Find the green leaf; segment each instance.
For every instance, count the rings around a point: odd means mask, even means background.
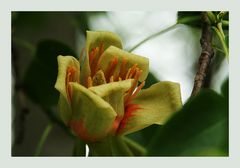
[[[221,88],[222,95],[226,98],[228,99],[229,95],[229,78],[227,78],[224,82]]]
[[[126,137],[130,138],[130,139],[135,141],[141,145],[145,147],[147,147],[150,143],[156,132],[156,131],[162,127],[161,125],[154,124],[152,125],[147,127],[143,129],[133,133],[126,135]]]
[[[187,102],[180,111],[165,124],[162,128],[158,130],[151,143],[148,149],[148,155],[161,156],[189,156],[196,155],[200,156],[204,155],[211,156],[215,156],[220,154],[225,156],[228,155],[228,104],[226,100],[220,95],[211,90],[205,90],[195,97]],[[221,152],[215,152],[217,151],[223,151]]]
[[[228,48],[229,48],[229,35],[226,35],[225,38],[225,42]]]
[[[75,56],[76,54],[66,45],[54,40],[44,40],[40,42],[39,42],[37,46],[36,54],[28,68],[24,77],[24,79],[23,84],[26,92],[31,99],[35,102],[45,107],[56,104],[58,100],[58,93],[56,89],[55,90],[54,85],[56,81],[58,68],[57,63],[57,56],[60,55],[70,55]]]
[[[182,12],[178,12],[178,16],[177,21],[178,24],[184,24],[195,27],[201,28],[201,16],[202,12],[196,12],[180,11]],[[212,12],[210,11],[206,13],[208,13],[208,17],[211,23],[211,25],[215,26],[217,23],[221,21],[222,20],[217,19],[217,14],[218,16],[219,12]],[[229,19],[228,16],[228,12],[222,19],[224,19],[224,25],[223,29],[226,30],[228,30],[228,23]]]
[[[177,21],[178,24],[184,24],[195,27],[201,28],[201,12],[189,12],[183,11],[185,12],[178,12],[178,16]]]

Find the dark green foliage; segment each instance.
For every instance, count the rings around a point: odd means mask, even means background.
[[[182,12],[178,12],[178,16],[177,23],[181,24],[185,24],[191,26],[197,27],[201,27],[201,13],[203,12],[192,12],[180,11]]]
[[[148,88],[152,85],[158,82],[159,82],[159,81],[152,72],[149,72],[149,73],[145,82],[144,90],[146,88]]]
[[[177,16],[177,23],[180,24],[184,24],[195,27],[201,28],[201,18],[202,12],[196,12],[180,11]],[[219,10],[214,12],[213,13],[212,11],[214,20],[211,24],[212,26],[216,26],[217,23],[223,21],[221,20],[228,21],[229,21],[229,12],[227,12],[224,14],[220,14]],[[225,25],[224,23],[223,28],[224,30],[228,30],[228,25]]]
[[[177,114],[173,117],[160,129],[158,129],[148,149],[148,155],[169,156],[216,156],[220,155],[227,156],[228,154],[228,100],[226,97],[228,88],[226,82],[223,86],[223,93],[224,97],[211,90],[205,90],[195,97],[189,100]]]
[[[35,102],[43,106],[47,107],[56,104],[58,99],[58,93],[55,89],[54,87],[57,77],[58,68],[57,61],[57,56],[60,55],[69,55],[76,56],[76,54],[67,46],[66,45],[56,41],[52,40],[45,40],[38,43],[36,52],[35,56],[32,61],[26,72],[24,79],[24,83],[23,85],[26,92],[31,99]]]

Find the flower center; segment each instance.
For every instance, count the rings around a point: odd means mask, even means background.
[[[144,87],[145,83],[145,81],[143,81],[138,87],[138,82],[140,77],[142,73],[142,71],[138,66],[138,64],[135,64],[130,67],[129,68],[128,61],[125,57],[120,60],[117,56],[113,56],[113,58],[109,61],[108,65],[105,70],[101,70],[100,68],[100,64],[102,59],[103,51],[103,43],[100,43],[100,46],[92,49],[89,54],[89,63],[91,71],[91,75],[87,77],[87,87],[90,87],[112,82],[116,81],[120,81],[130,79],[134,79],[131,88],[126,91],[124,95],[124,116],[117,116],[113,125],[113,131],[117,133],[117,134],[122,132],[120,131],[124,128],[129,117],[131,117],[136,110],[141,109],[140,105],[134,104],[133,105],[131,101],[136,97],[140,90]],[[116,72],[117,70],[118,64],[120,64],[119,69],[118,67],[118,72]]]
[[[118,57],[117,56],[113,56],[113,57],[109,63],[105,71],[101,70],[100,69],[100,64],[101,62],[104,49],[103,43],[100,43],[100,45],[92,49],[89,53],[89,62],[91,73],[91,74],[87,79],[87,87],[95,86],[101,84],[105,84],[102,82],[94,82],[94,79],[99,79],[104,82],[107,83],[129,79],[134,79],[134,87],[135,89],[138,83],[138,80],[142,72],[143,71],[139,69],[137,64],[134,64],[132,67],[128,68],[127,65],[128,61],[124,58],[122,58],[120,68],[118,73],[115,73],[117,66],[119,63]],[[134,90],[133,87],[129,93],[133,93]],[[101,71],[101,76],[99,75],[99,71]]]

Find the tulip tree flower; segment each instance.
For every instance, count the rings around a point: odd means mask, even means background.
[[[58,75],[55,87],[60,93],[59,101],[58,105],[61,117],[65,124],[71,128],[78,137],[88,143],[100,142],[111,137],[118,137],[132,133],[154,124],[164,124],[181,106],[180,88],[178,83],[170,82],[160,82],[153,85],[147,89],[142,89],[149,71],[149,62],[148,58],[133,54],[122,50],[122,44],[120,38],[115,34],[108,32],[96,31],[98,32],[88,31],[87,35],[85,51],[85,57],[78,60],[71,56],[58,56]]]

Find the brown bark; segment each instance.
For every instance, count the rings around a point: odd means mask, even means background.
[[[199,58],[198,63],[198,67],[197,72],[195,76],[194,83],[194,85],[191,96],[195,96],[201,89],[204,85],[204,84],[206,77],[211,61],[212,58],[214,54],[211,42],[212,42],[212,35],[211,24],[210,26],[208,19],[207,14],[208,13],[204,12],[202,14],[202,35],[200,40],[201,48],[202,46],[202,51]]]

